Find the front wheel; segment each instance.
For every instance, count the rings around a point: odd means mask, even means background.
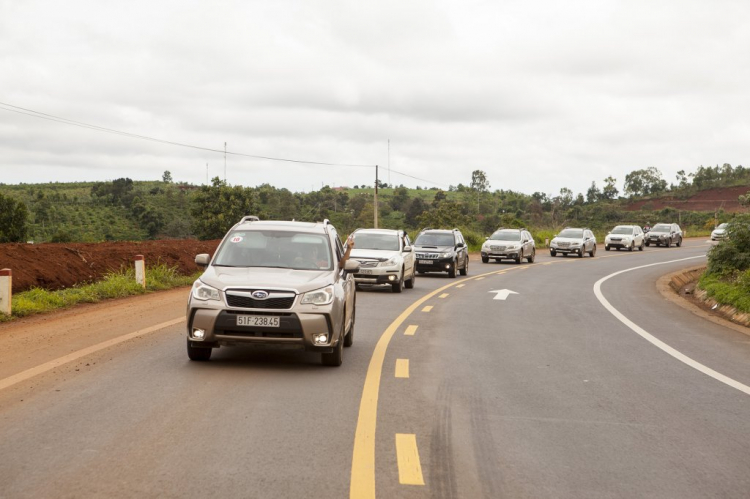
[[[639,251],[644,251],[644,245],[643,240],[641,244],[639,247]]]
[[[592,249],[589,253],[590,257],[595,257],[596,251],[596,245],[594,245],[593,244]]]
[[[344,347],[351,347],[353,343],[353,340],[355,324],[356,306],[352,313],[351,323],[349,331],[344,338]]]
[[[517,258],[516,256],[515,262],[516,264],[520,264],[523,258],[523,253],[521,250],[518,254]]]
[[[609,245],[605,245],[605,251],[610,251],[610,247]]]
[[[402,274],[398,281],[398,282],[392,284],[392,291],[395,293],[401,293],[403,289],[404,285],[403,272],[403,268],[402,270]]]
[[[189,359],[193,361],[207,361],[210,359],[212,352],[213,348],[206,348],[196,347],[191,344],[190,340],[187,340],[187,351]]]
[[[481,259],[483,264],[484,263],[489,263],[489,257],[482,256]]]
[[[581,258],[585,257],[584,256],[584,247],[581,247],[581,248],[578,253],[578,257]]]
[[[682,242],[682,238],[680,238],[676,244],[677,247],[681,247]]]
[[[458,262],[454,261],[448,270],[448,276],[451,278],[455,278],[456,276],[456,267],[457,263]]]
[[[631,242],[631,244],[628,249],[629,252],[632,252],[634,249],[634,242]]]
[[[409,289],[415,288],[414,287],[416,276],[416,272],[413,267],[411,278],[405,282],[405,287]]]
[[[645,245],[648,246],[650,246],[650,242],[646,241]]]
[[[461,269],[460,270],[460,275],[465,276],[466,276],[468,272],[469,261],[468,254],[465,259],[465,263],[463,268]]]
[[[532,249],[532,252],[530,256],[528,257],[527,258],[527,262],[530,263],[534,263],[535,259],[535,249]]]
[[[551,257],[555,257],[557,253],[556,252],[555,250],[550,250],[550,255]]]
[[[341,337],[331,353],[321,353],[321,361],[323,365],[328,366],[337,367],[342,365],[343,359],[343,348],[345,340],[345,337]]]

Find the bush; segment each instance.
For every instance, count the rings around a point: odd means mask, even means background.
[[[728,224],[727,231],[727,238],[722,241],[711,249],[708,254],[707,274],[727,277],[732,276],[736,273],[750,269],[750,215],[742,215],[737,217]]]

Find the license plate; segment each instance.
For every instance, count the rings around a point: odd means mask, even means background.
[[[368,269],[360,269],[360,273],[366,275],[370,275],[372,274],[372,270]]]
[[[418,263],[424,265],[429,265],[433,264],[433,261],[431,260],[419,260]]]
[[[277,316],[263,316],[241,315],[237,315],[237,326],[251,326],[274,327],[280,327],[280,318]]]

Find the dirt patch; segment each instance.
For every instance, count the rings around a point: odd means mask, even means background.
[[[213,254],[220,240],[205,241],[189,240],[165,240],[130,242],[80,243],[14,244],[0,244],[0,269],[9,267],[12,271],[12,291],[16,293],[35,287],[56,290],[83,283],[97,281],[109,272],[133,266],[134,256],[143,254],[147,267],[161,263],[171,267],[176,267],[180,274],[189,275],[198,270],[194,260],[196,254],[205,253]]]
[[[727,212],[741,212],[744,208],[739,204],[738,197],[747,193],[750,188],[750,185],[732,187],[711,189],[700,191],[694,195],[686,199],[680,199],[672,197],[665,197],[653,199],[647,199],[635,201],[627,205],[624,209],[628,211],[635,211],[643,209],[655,210],[660,210],[668,207],[680,210],[693,211],[712,211],[721,209]]]

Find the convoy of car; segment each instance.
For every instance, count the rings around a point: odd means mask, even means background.
[[[404,230],[362,228],[352,232],[345,246],[331,222],[262,221],[254,216],[246,216],[231,228],[223,238],[214,255],[200,254],[195,257],[196,264],[205,270],[190,290],[187,307],[187,354],[192,361],[208,361],[215,348],[243,345],[299,349],[320,353],[323,365],[338,366],[342,364],[344,347],[352,346],[356,314],[356,290],[365,285],[387,285],[395,294],[414,287],[417,273],[446,272],[450,278],[468,274],[469,262],[468,245],[459,229],[422,229],[413,243]],[[682,246],[683,232],[675,223],[659,223],[646,233],[637,225],[618,225],[605,237],[605,249],[643,250],[644,245]],[[527,229],[500,228],[485,240],[480,250],[482,263],[510,259],[519,265],[524,259],[533,264],[536,251],[534,237]],[[581,258],[587,253],[593,258],[596,253],[596,237],[589,228],[566,227],[550,241],[550,256],[574,254]],[[712,241],[725,237],[727,224],[721,224],[712,234]]]

